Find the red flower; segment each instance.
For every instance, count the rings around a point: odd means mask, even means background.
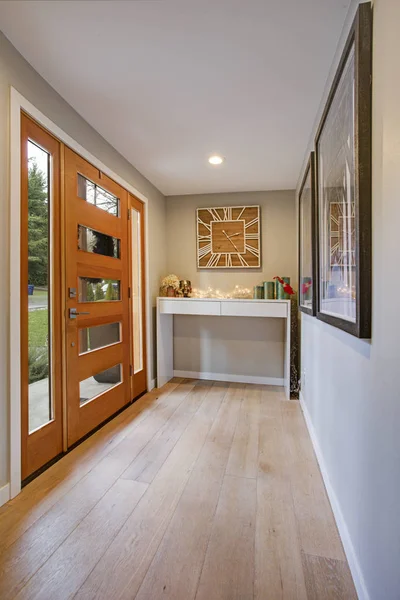
[[[287,294],[292,295],[295,293],[293,289],[289,284],[285,283],[283,279],[281,277],[277,276],[276,276],[272,278],[275,279],[283,286],[283,291]]]
[[[312,284],[311,282],[304,282],[302,286],[302,294],[306,294],[310,288]]]
[[[295,294],[294,293],[294,291],[292,287],[288,284],[284,284],[283,287],[283,291],[288,294],[291,295]]]
[[[277,279],[280,284],[284,285],[285,283],[281,277],[277,276],[276,276],[274,277],[273,278],[273,279]]]

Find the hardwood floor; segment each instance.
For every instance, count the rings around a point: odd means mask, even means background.
[[[277,600],[282,599],[351,600],[357,597],[299,404],[285,400],[283,390],[273,387],[176,379],[138,401],[26,487],[19,496],[0,509],[0,600],[17,599],[62,600],[66,599],[209,600]]]

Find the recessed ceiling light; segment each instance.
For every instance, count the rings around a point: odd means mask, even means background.
[[[219,165],[223,163],[224,162],[224,158],[218,155],[213,155],[209,157],[208,162],[213,165]]]

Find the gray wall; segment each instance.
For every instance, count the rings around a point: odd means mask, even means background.
[[[400,90],[399,67],[400,41],[398,30],[400,19],[400,2],[396,0],[374,0],[373,113],[373,293],[372,341],[359,340],[314,318],[302,315],[302,361],[303,395],[323,457],[327,474],[337,500],[354,553],[356,566],[353,571],[360,584],[360,597],[375,600],[398,600],[400,596],[400,522],[399,509],[400,487],[400,328],[399,317],[400,279],[398,232],[400,220]]]
[[[10,85],[14,87],[26,98],[49,118],[73,138],[120,176],[146,196],[149,200],[149,246],[150,286],[153,299],[157,296],[160,277],[166,272],[165,245],[165,200],[162,194],[148,181],[73,110],[38,74],[23,58],[0,31],[0,228],[0,270],[2,282],[0,288],[0,487],[8,482],[9,446],[9,380],[8,376],[9,364],[8,352],[9,346],[9,245],[10,241],[9,228],[9,110]],[[154,364],[151,376],[155,377]]]
[[[295,191],[270,191],[266,192],[230,193],[199,195],[175,196],[167,196],[167,273],[176,273],[180,278],[191,279],[193,287],[207,288],[208,286],[228,292],[232,290],[236,284],[251,288],[258,283],[270,279],[276,275],[292,277],[292,283],[296,283],[297,273]],[[196,208],[205,207],[229,206],[231,205],[260,205],[262,224],[262,268],[245,270],[198,270],[196,254]]]

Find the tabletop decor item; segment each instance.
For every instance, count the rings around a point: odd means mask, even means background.
[[[259,268],[261,263],[260,216],[260,206],[235,206],[233,207],[197,208],[197,264],[199,269],[240,269]]]
[[[171,274],[165,277],[164,277],[161,283],[160,293],[162,296],[175,297],[178,290],[180,286],[180,280],[175,274]]]
[[[359,6],[332,85],[316,136],[315,144],[318,229],[318,267],[317,318],[360,338],[370,338],[371,334],[371,89],[372,67],[372,12],[370,3],[364,3]]]
[[[315,227],[315,183],[314,152],[312,152],[306,167],[298,198],[299,214],[299,277],[300,285],[298,297],[300,310],[312,316],[316,315],[316,287],[314,283],[316,280],[316,250]]]
[[[264,299],[264,286],[262,285],[255,285],[253,289],[253,298],[256,299]]]
[[[192,290],[191,281],[187,280],[180,280],[180,283],[179,288],[181,292],[183,297],[190,297]]]
[[[275,276],[274,278],[276,287],[276,291],[275,295],[276,299],[289,299],[291,295],[295,293],[293,289],[290,284],[290,277],[283,277]]]
[[[193,287],[191,297],[196,298],[208,298],[231,299],[249,299],[253,298],[252,292],[249,288],[245,288],[237,284],[232,291],[228,292],[224,292],[217,289],[215,290],[210,286],[205,290],[194,288]]]
[[[228,293],[227,298],[238,299],[248,299],[252,297],[251,290],[248,288],[243,287],[239,285],[236,285],[234,289],[230,292]]]
[[[263,287],[264,285],[264,298],[267,299],[275,299],[275,282],[273,281],[271,282],[264,282]]]

